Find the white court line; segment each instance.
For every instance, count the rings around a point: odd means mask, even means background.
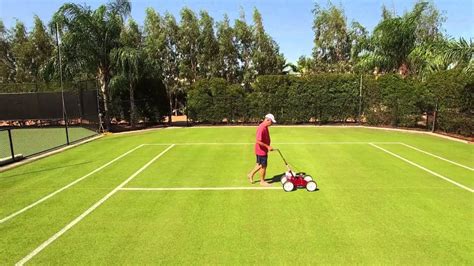
[[[360,144],[367,145],[372,143],[381,144],[401,144],[401,142],[298,142],[290,143],[292,142],[288,142],[284,143],[272,143],[272,145],[324,145],[326,144],[331,145],[342,144],[346,145],[355,144]],[[252,145],[256,144],[253,142],[231,143],[217,142],[199,142],[195,143],[176,143],[174,144],[178,146],[197,145]],[[154,143],[147,143],[142,145],[146,145],[153,146],[156,145],[170,145],[172,144]]]
[[[35,256],[49,245],[79,222],[107,200],[128,183],[135,177],[143,171],[159,158],[176,145],[173,144],[156,156],[133,174],[118,186],[97,202],[84,212],[51,237],[22,259],[15,265],[23,265]]]
[[[422,131],[411,129],[394,128],[384,127],[371,126],[355,125],[276,125],[272,127],[281,128],[316,128],[314,129],[323,128],[332,128],[345,129],[360,128],[378,130],[392,131],[396,131],[406,133],[422,134],[429,135],[463,143],[469,144],[473,143],[466,140],[460,139],[442,134],[430,132]],[[188,129],[211,128],[215,129],[222,128],[234,128],[238,127],[243,128],[256,128],[258,125],[233,125],[225,126],[221,125],[219,126],[204,126],[182,127],[172,127],[175,128],[184,128]]]
[[[403,145],[407,147],[423,153],[439,159],[450,163],[464,168],[469,170],[474,171],[474,168],[469,167],[453,161],[447,159],[442,157],[428,152],[415,147],[404,143],[400,143]]]
[[[461,184],[450,179],[444,176],[426,168],[411,161],[405,158],[387,150],[383,148],[372,143],[370,145],[383,151],[406,162],[427,172],[444,180],[453,184],[470,192],[474,192],[474,190]]]
[[[118,190],[125,191],[213,191],[218,190],[216,191],[233,190],[279,190],[283,189],[280,187],[175,187],[149,188],[125,187],[127,188],[122,188]]]
[[[79,182],[92,175],[103,169],[113,163],[134,151],[144,146],[143,144],[142,144],[126,152],[105,164],[101,166],[93,171],[85,175],[63,187],[47,195],[33,203],[27,206],[20,210],[13,213],[8,216],[3,218],[0,220],[0,224],[1,224],[28,210],[43,202],[61,192],[78,183]]]

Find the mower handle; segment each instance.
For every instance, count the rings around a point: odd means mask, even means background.
[[[291,170],[286,160],[279,149],[273,149],[274,151],[278,151],[278,152],[280,155],[285,164],[289,171],[291,171]]]

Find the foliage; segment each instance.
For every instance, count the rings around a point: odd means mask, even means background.
[[[228,16],[224,15],[223,21],[218,23],[217,28],[217,40],[219,49],[218,50],[218,64],[219,74],[218,76],[223,78],[230,82],[234,82],[237,80],[238,76],[239,65],[238,60],[238,49],[237,51],[234,35],[235,37],[234,29],[230,26],[230,22]]]
[[[445,19],[441,12],[437,10],[432,2],[418,1],[414,6],[412,10],[401,16],[391,13],[384,7],[381,21],[375,28],[366,48],[366,52],[355,66],[357,69],[368,72],[374,69],[383,73],[399,72],[403,77],[411,74],[422,76],[431,71],[440,69],[444,69],[448,66],[441,59],[439,55],[431,50],[432,45],[444,42],[441,30],[441,26]]]
[[[216,51],[218,51],[218,43],[215,35],[214,28],[214,21],[212,17],[205,11],[200,11],[199,29],[200,33],[198,39],[198,57],[197,59],[199,68],[198,69],[200,78],[210,78],[216,76],[218,72],[216,56],[215,55]]]
[[[253,27],[247,24],[245,16],[245,13],[241,10],[239,19],[235,20],[235,24],[234,29],[236,39],[236,43],[238,54],[238,58],[240,62],[241,67],[239,72],[241,73],[239,83],[240,81],[247,90],[250,86],[250,84],[255,78],[255,73],[252,60],[252,56],[254,52],[255,44],[254,46]]]
[[[437,125],[439,129],[447,132],[451,132],[464,135],[474,135],[474,84],[474,79],[472,75],[463,72],[458,69],[443,71],[430,74],[425,83],[426,90],[430,97],[429,99],[433,109],[439,113],[439,117]]]
[[[170,123],[173,110],[188,110],[195,121],[219,122],[258,121],[265,112],[274,112],[282,123],[304,123],[310,121],[321,123],[363,121],[374,125],[418,126],[423,122],[428,129],[430,117],[437,113],[439,129],[466,134],[472,131],[472,80],[474,65],[474,46],[472,40],[449,39],[444,35],[442,25],[446,19],[431,1],[418,0],[411,9],[400,16],[383,7],[380,21],[372,33],[356,21],[348,21],[342,6],[335,6],[330,1],[326,7],[315,4],[313,11],[314,49],[311,57],[301,56],[296,66],[286,61],[277,44],[265,29],[262,16],[258,10],[254,9],[251,22],[246,22],[245,13],[241,10],[239,18],[231,22],[227,15],[217,22],[204,9],[197,14],[189,8],[183,8],[177,19],[169,13],[161,15],[151,8],[147,8],[143,30],[132,20],[125,26],[125,21],[131,10],[130,0],[114,0],[93,10],[87,5],[67,3],[60,7],[49,24],[49,32],[36,15],[31,32],[20,20],[10,29],[6,29],[0,19],[0,83],[21,83],[17,86],[2,86],[3,91],[26,87],[28,91],[55,89],[60,77],[59,61],[63,61],[62,74],[66,82],[95,78],[100,86],[104,113],[108,122],[109,101],[114,116],[127,119],[131,122],[143,117],[158,121],[167,110]],[[56,32],[61,37],[60,46],[54,45]],[[362,75],[362,97],[359,96]],[[135,106],[135,96],[139,104],[144,106]]]
[[[330,3],[327,9],[323,9],[317,2],[312,12],[314,16],[313,29],[315,33],[313,54],[313,58],[330,64],[349,60],[350,44],[350,38],[349,40],[346,18],[343,9],[337,7]]]
[[[121,41],[122,47],[112,50],[110,54],[112,65],[116,68],[117,72],[113,79],[123,77],[127,80],[128,84],[130,101],[130,122],[132,129],[134,126],[136,116],[135,97],[135,87],[138,82],[146,73],[145,57],[142,48],[141,50],[142,37],[138,25],[133,20],[129,20],[128,27],[123,27],[120,40]]]
[[[260,120],[265,113],[273,113],[280,123],[305,123],[314,122],[320,124],[339,122],[346,123],[362,120],[372,125],[384,125],[408,127],[418,127],[421,122],[426,122],[426,115],[432,115],[437,105],[439,117],[439,129],[465,135],[472,135],[474,90],[472,77],[457,70],[434,73],[426,82],[415,79],[407,79],[395,74],[384,75],[377,79],[371,76],[362,76],[362,98],[360,95],[361,76],[353,74],[321,74],[292,77],[284,75],[270,75],[258,77],[251,90],[247,92],[241,89],[235,94],[234,85],[219,79],[204,80],[197,83],[188,95],[190,118],[196,121],[217,123],[225,121],[238,122],[255,122]],[[425,128],[430,128],[432,124],[425,124]]]
[[[120,47],[120,35],[124,18],[130,14],[131,8],[130,2],[126,0],[116,0],[115,2],[111,2],[107,5],[101,5],[95,10],[91,10],[89,6],[69,3],[63,4],[54,15],[50,26],[54,33],[58,25],[62,38],[61,48],[63,52],[64,59],[65,71],[71,79],[77,73],[89,73],[95,76],[100,85],[104,106],[105,118],[107,127],[110,120],[108,116],[109,88],[109,83],[112,76],[111,69],[110,52],[114,49]]]
[[[208,80],[204,79],[196,82],[190,91],[189,90],[188,101],[189,115],[192,119],[206,122],[217,123],[225,121],[235,121],[242,118],[245,106],[242,105],[243,99],[243,90],[240,86],[230,85],[225,79],[219,78],[212,78]]]
[[[254,33],[253,35],[254,41],[254,48],[252,56],[252,63],[254,68],[257,75],[261,75],[278,74],[282,73],[285,64],[285,60],[282,54],[280,54],[278,45],[266,32],[264,28],[263,23],[262,17],[259,11],[255,7],[253,15],[254,28],[253,26]]]
[[[187,8],[183,8],[181,11],[181,19],[178,30],[177,47],[177,51],[180,56],[179,67],[179,78],[187,85],[192,84],[196,80],[197,76],[198,69],[199,37],[200,36],[199,23],[198,19],[196,15],[191,9]]]

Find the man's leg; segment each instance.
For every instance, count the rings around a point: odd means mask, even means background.
[[[265,186],[271,186],[270,184],[265,181],[266,172],[266,168],[267,168],[265,164],[265,166],[262,165],[261,169],[260,167],[260,185]]]
[[[260,171],[261,165],[257,163],[253,170],[247,175],[247,176],[249,180],[249,182],[253,184],[253,179],[254,175],[258,172],[259,169]]]

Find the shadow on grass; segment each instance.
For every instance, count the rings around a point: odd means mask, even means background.
[[[91,163],[93,161],[88,161],[86,162],[79,163],[73,164],[65,165],[51,168],[41,169],[34,171],[27,172],[19,174],[12,175],[2,176],[4,178],[8,178],[20,176],[24,175],[40,173],[45,172],[61,169],[72,167]]]
[[[286,173],[280,173],[282,174],[278,174],[270,178],[265,179],[266,182],[271,184],[272,183],[277,183],[281,181],[281,177]]]

